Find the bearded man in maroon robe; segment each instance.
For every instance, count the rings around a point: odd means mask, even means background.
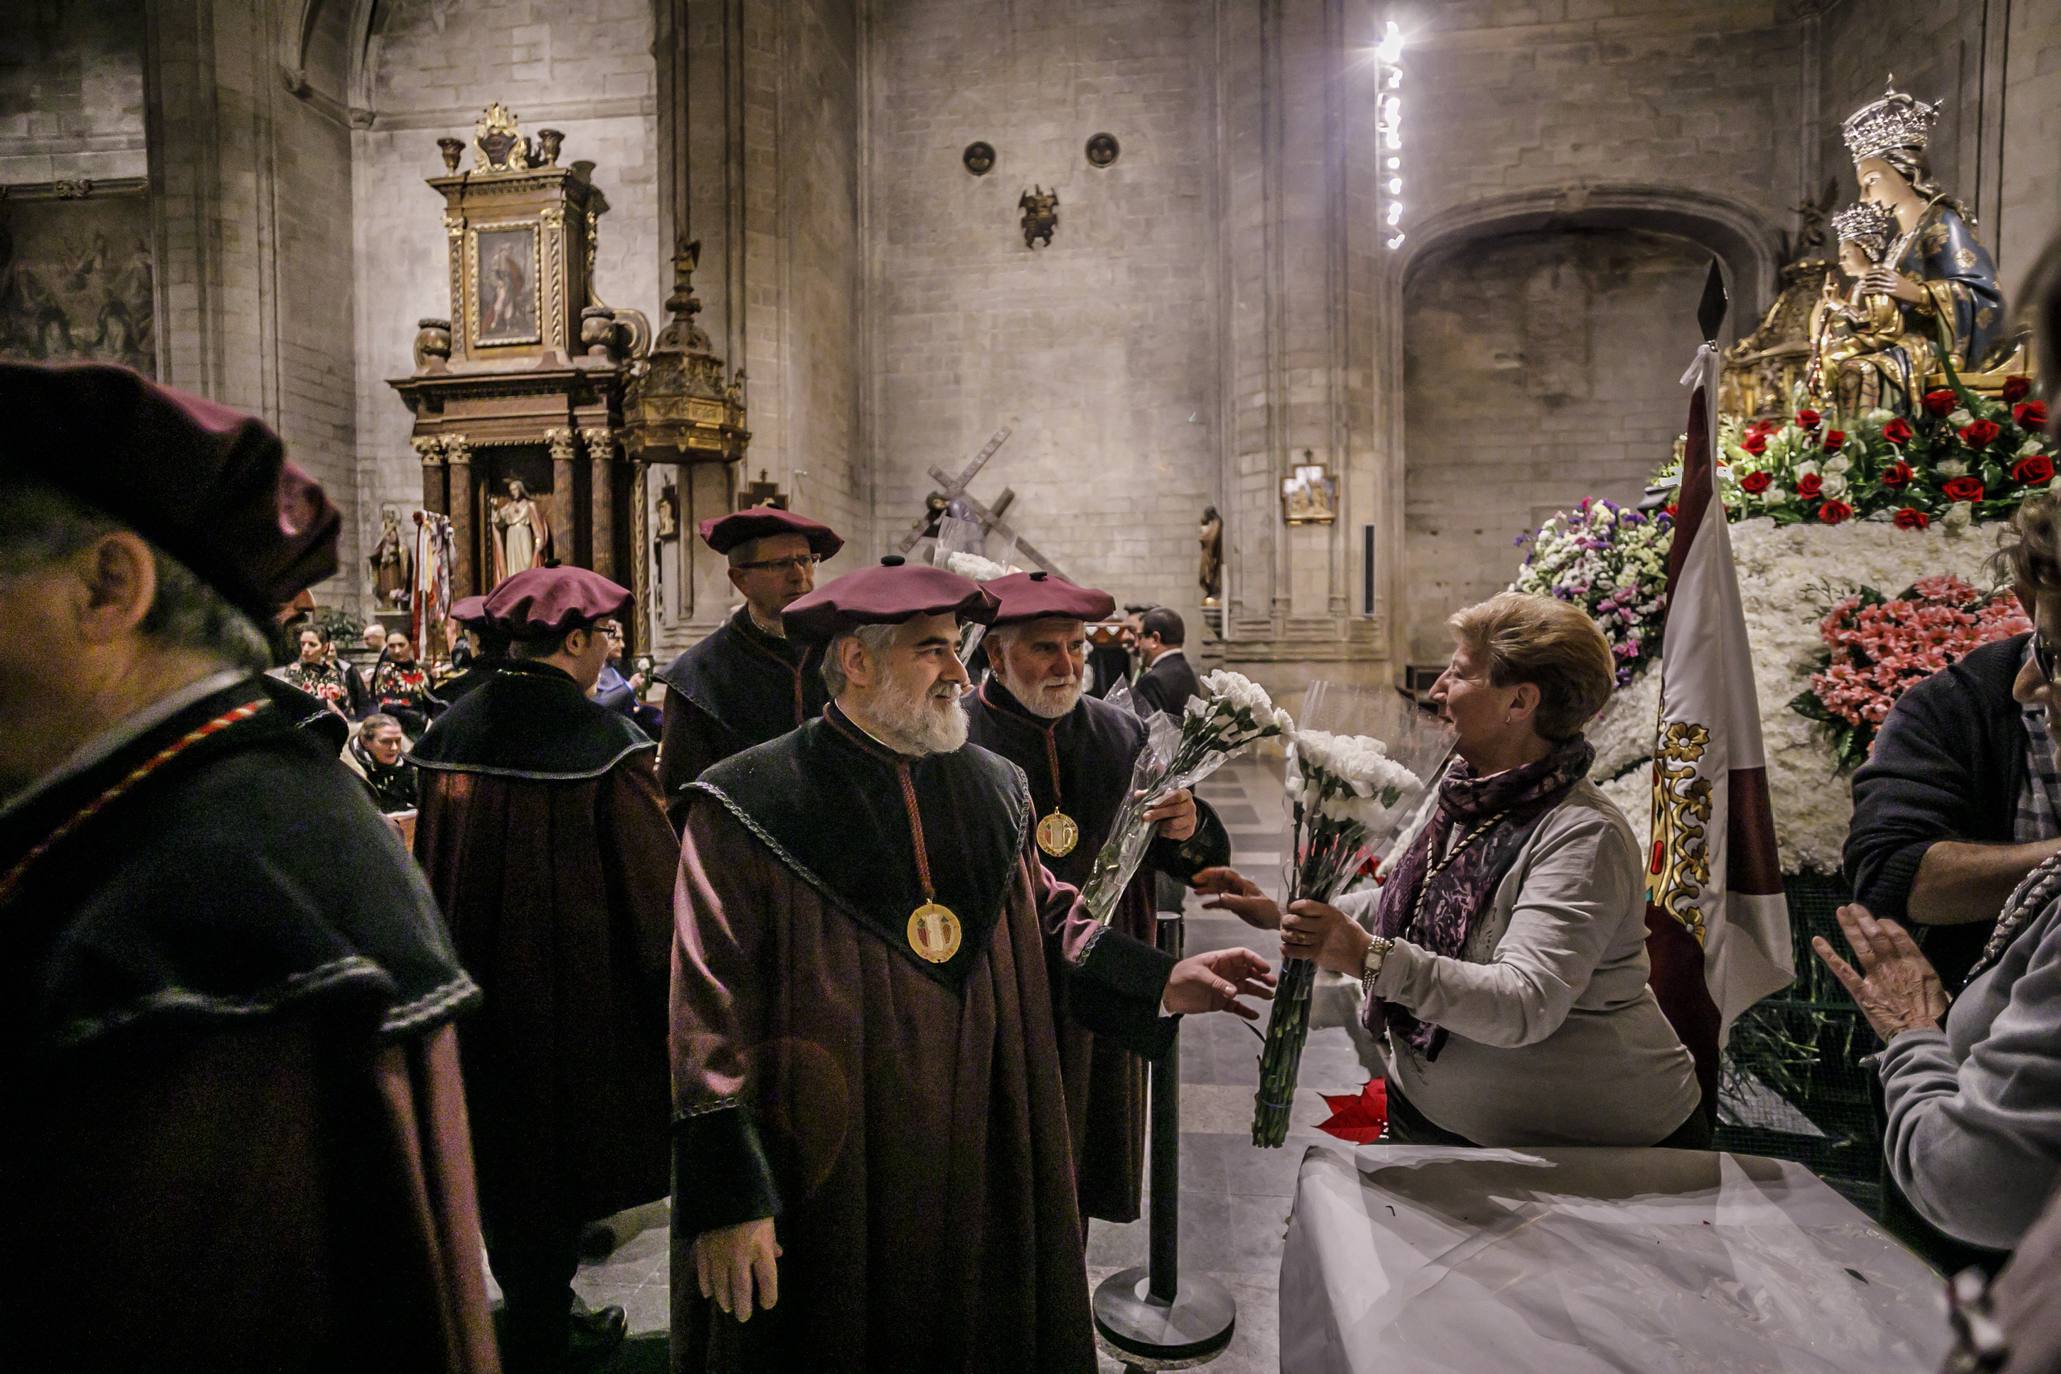
[[[510,658],[436,721],[409,757],[420,772],[415,851],[446,914],[459,955],[486,993],[483,1009],[461,1032],[488,1257],[506,1299],[502,1351],[510,1370],[556,1369],[569,1352],[592,1357],[622,1340],[626,1324],[622,1308],[570,1314],[582,1224],[664,1195],[668,1188],[666,1000],[676,842],[659,799],[649,738],[627,718],[588,699],[609,645],[595,622],[626,613],[631,593],[591,570],[561,567],[517,572],[493,590],[482,611],[511,642]]]
[[[453,1019],[478,1001],[419,874],[337,756],[342,717],[259,672],[269,663],[262,625],[299,591],[335,572],[339,513],[261,422],[114,367],[0,365],[0,400],[13,418],[0,466],[0,930],[0,1055],[10,1100],[0,1135],[0,1246],[35,1273],[0,1300],[0,1364],[24,1370],[492,1371],[496,1366],[478,1251],[478,1222]]]
[[[784,614],[788,633],[822,643],[831,704],[820,719],[714,766],[691,786],[676,902],[673,993],[675,1111],[674,1355],[684,1370],[859,1369],[1089,1374],[1096,1362],[1048,977],[1066,980],[1068,1014],[1147,1055],[1171,1042],[1178,1013],[1222,1009],[1258,1016],[1239,996],[1270,997],[1267,963],[1241,949],[1181,961],[1078,913],[1076,891],[1054,881],[1038,860],[1028,788],[1017,767],[966,741],[965,670],[954,652],[960,620],[987,621],[995,603],[975,582],[892,558],[795,601]]]
[[[744,603],[727,621],[684,652],[656,676],[665,686],[660,773],[669,811],[677,826],[687,801],[685,788],[710,766],[746,748],[771,740],[820,715],[828,699],[820,674],[821,646],[789,639],[780,616],[786,607],[813,589],[815,565],[843,548],[843,538],[821,522],[774,507],[757,507],[700,522],[699,534],[714,552],[728,557],[728,576]]]
[[[1134,762],[1147,741],[1144,724],[1130,711],[1084,694],[1087,622],[1105,619],[1115,610],[1111,595],[1035,571],[1004,576],[984,584],[1000,605],[984,642],[992,672],[966,703],[971,741],[1012,761],[1027,775],[1036,820],[1033,833],[1044,865],[1063,883],[1084,885],[1129,789]],[[1055,1016],[1082,1215],[1114,1222],[1135,1221],[1140,1214],[1146,1126],[1145,1062],[1119,1043],[1098,1037],[1066,1013],[1067,980],[1054,979]],[[1156,944],[1155,871],[1185,882],[1200,868],[1229,863],[1229,837],[1214,813],[1184,788],[1160,799],[1144,814],[1161,827],[1139,871],[1120,899],[1111,925],[1140,941]]]

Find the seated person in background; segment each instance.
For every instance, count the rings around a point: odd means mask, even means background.
[[[1706,1147],[1711,1139],[1691,1061],[1648,986],[1643,865],[1627,821],[1586,776],[1594,753],[1581,728],[1610,697],[1615,673],[1607,641],[1579,608],[1547,598],[1505,593],[1451,617],[1456,650],[1429,697],[1456,729],[1456,758],[1438,787],[1438,803],[1381,888],[1350,894],[1337,906],[1297,901],[1286,915],[1233,870],[1205,870],[1197,885],[1222,894],[1207,905],[1230,909],[1253,924],[1283,928],[1283,955],[1362,978],[1366,994],[1361,1018],[1371,1032],[1389,1036],[1388,1140],[1408,1144]]]
[[[363,721],[343,753],[343,761],[362,780],[371,799],[384,815],[416,808],[415,778],[404,760],[404,736],[400,722],[390,715],[375,712]]]
[[[1854,816],[1843,861],[1856,901],[1881,917],[1915,924],[1915,940],[1950,991],[1960,987],[1985,947],[2004,901],[2035,866],[2061,851],[2061,771],[2057,771],[2048,713],[2048,684],[2035,658],[2042,647],[2061,641],[2021,635],[1982,647],[1904,692],[1882,724],[1870,758],[1854,775]],[[2029,498],[2015,515],[1998,562],[2034,621],[2061,629],[2061,509],[2050,495]]]
[[[1937,972],[1899,923],[1875,918],[1859,903],[1840,908],[1837,919],[1858,967],[1839,957],[1823,937],[1813,938],[1814,949],[1850,993],[1886,1046],[1876,1060],[1890,1116],[1885,1147],[1891,1177],[1923,1219],[1964,1243],[1996,1251],[2012,1250],[2061,1180],[2061,1039],[2054,1028],[2061,1017],[2061,856],[2043,861],[2010,896],[1989,946],[1946,1020],[1947,996]]]
[[[374,669],[371,682],[371,697],[375,710],[397,718],[410,738],[418,737],[426,729],[431,718],[443,709],[444,703],[432,694],[427,673],[417,661],[413,645],[407,635],[395,631],[387,637],[382,659]]]
[[[350,670],[336,663],[332,657],[333,647],[329,633],[309,622],[298,631],[298,654],[296,662],[271,670],[271,674],[300,691],[321,701],[341,715],[351,715],[356,693]]]

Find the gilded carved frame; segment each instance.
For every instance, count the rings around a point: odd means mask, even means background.
[[[464,257],[461,280],[464,293],[467,353],[472,354],[484,349],[515,348],[539,345],[543,339],[549,305],[547,293],[556,287],[544,274],[546,225],[539,216],[464,225]],[[489,341],[480,339],[479,262],[479,237],[481,233],[519,231],[528,231],[530,238],[530,266],[532,274],[533,330],[523,336],[507,335]]]

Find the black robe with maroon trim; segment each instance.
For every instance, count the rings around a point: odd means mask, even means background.
[[[829,697],[820,676],[821,646],[768,635],[751,621],[748,607],[742,609],[655,676],[666,685],[660,775],[670,817],[678,825],[686,804],[685,788],[712,765],[754,745],[777,738],[822,713]]]
[[[867,739],[831,708],[824,718],[717,765],[691,787],[676,904],[673,1005],[676,1146],[674,1346],[679,1369],[804,1369],[833,1353],[841,1367],[946,1371],[1092,1371],[1095,1363],[1063,1090],[1057,1068],[1049,971],[1069,982],[1068,1012],[1143,1054],[1161,1052],[1177,1022],[1157,1015],[1172,962],[1157,950],[1079,916],[1077,896],[1036,861],[1029,794],[1019,769],[978,747],[904,760]],[[742,1325],[713,1311],[695,1290],[690,1243],[699,1232],[771,1215],[782,1247],[779,1307]],[[916,796],[935,897],[961,920],[962,946],[945,964],[930,964],[910,946],[907,919],[925,899],[902,785],[903,769]]]
[[[1085,694],[1065,716],[1036,717],[992,677],[967,701],[970,740],[1016,763],[1028,778],[1036,820],[1059,808],[1079,826],[1078,844],[1065,856],[1039,855],[1055,877],[1074,886],[1084,883],[1114,823],[1147,735],[1144,724],[1131,712]],[[1144,1062],[1120,1046],[1101,1041],[1066,1010],[1067,981],[1054,980],[1055,1012],[1082,1215],[1119,1223],[1140,1216],[1146,1133],[1146,1078]],[[1154,871],[1184,882],[1200,869],[1229,862],[1229,838],[1214,810],[1198,799],[1197,831],[1184,843],[1156,837],[1112,916],[1112,926],[1143,941],[1157,943]]]
[[[666,1064],[666,987],[677,843],[659,801],[650,741],[630,720],[589,700],[569,675],[544,664],[511,660],[441,715],[408,758],[419,771],[415,852],[446,915],[458,954],[486,994],[481,1012],[460,1029],[489,1247],[570,1242],[581,1223],[664,1195],[667,1190],[669,1101]]]
[[[34,1258],[40,1286],[0,1302],[0,1345],[10,1367],[41,1369],[487,1370],[495,1366],[452,1018],[479,1002],[419,873],[321,734],[335,713],[276,680],[251,678],[208,695],[0,817],[0,873],[21,872],[0,906],[0,1066],[10,1091],[0,1135],[0,1246]],[[254,704],[258,711],[189,745],[87,816],[93,800],[223,714]]]

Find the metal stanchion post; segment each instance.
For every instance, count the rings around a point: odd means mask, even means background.
[[[1191,1277],[1183,1284],[1179,1275],[1179,1040],[1150,1069],[1149,1130],[1149,1264],[1112,1274],[1093,1294],[1094,1325],[1103,1344],[1132,1370],[1165,1370],[1189,1368],[1209,1363],[1227,1348],[1235,1327],[1235,1301],[1227,1290],[1207,1278]],[[1178,961],[1184,948],[1184,923],[1179,913],[1160,913],[1160,946]]]

